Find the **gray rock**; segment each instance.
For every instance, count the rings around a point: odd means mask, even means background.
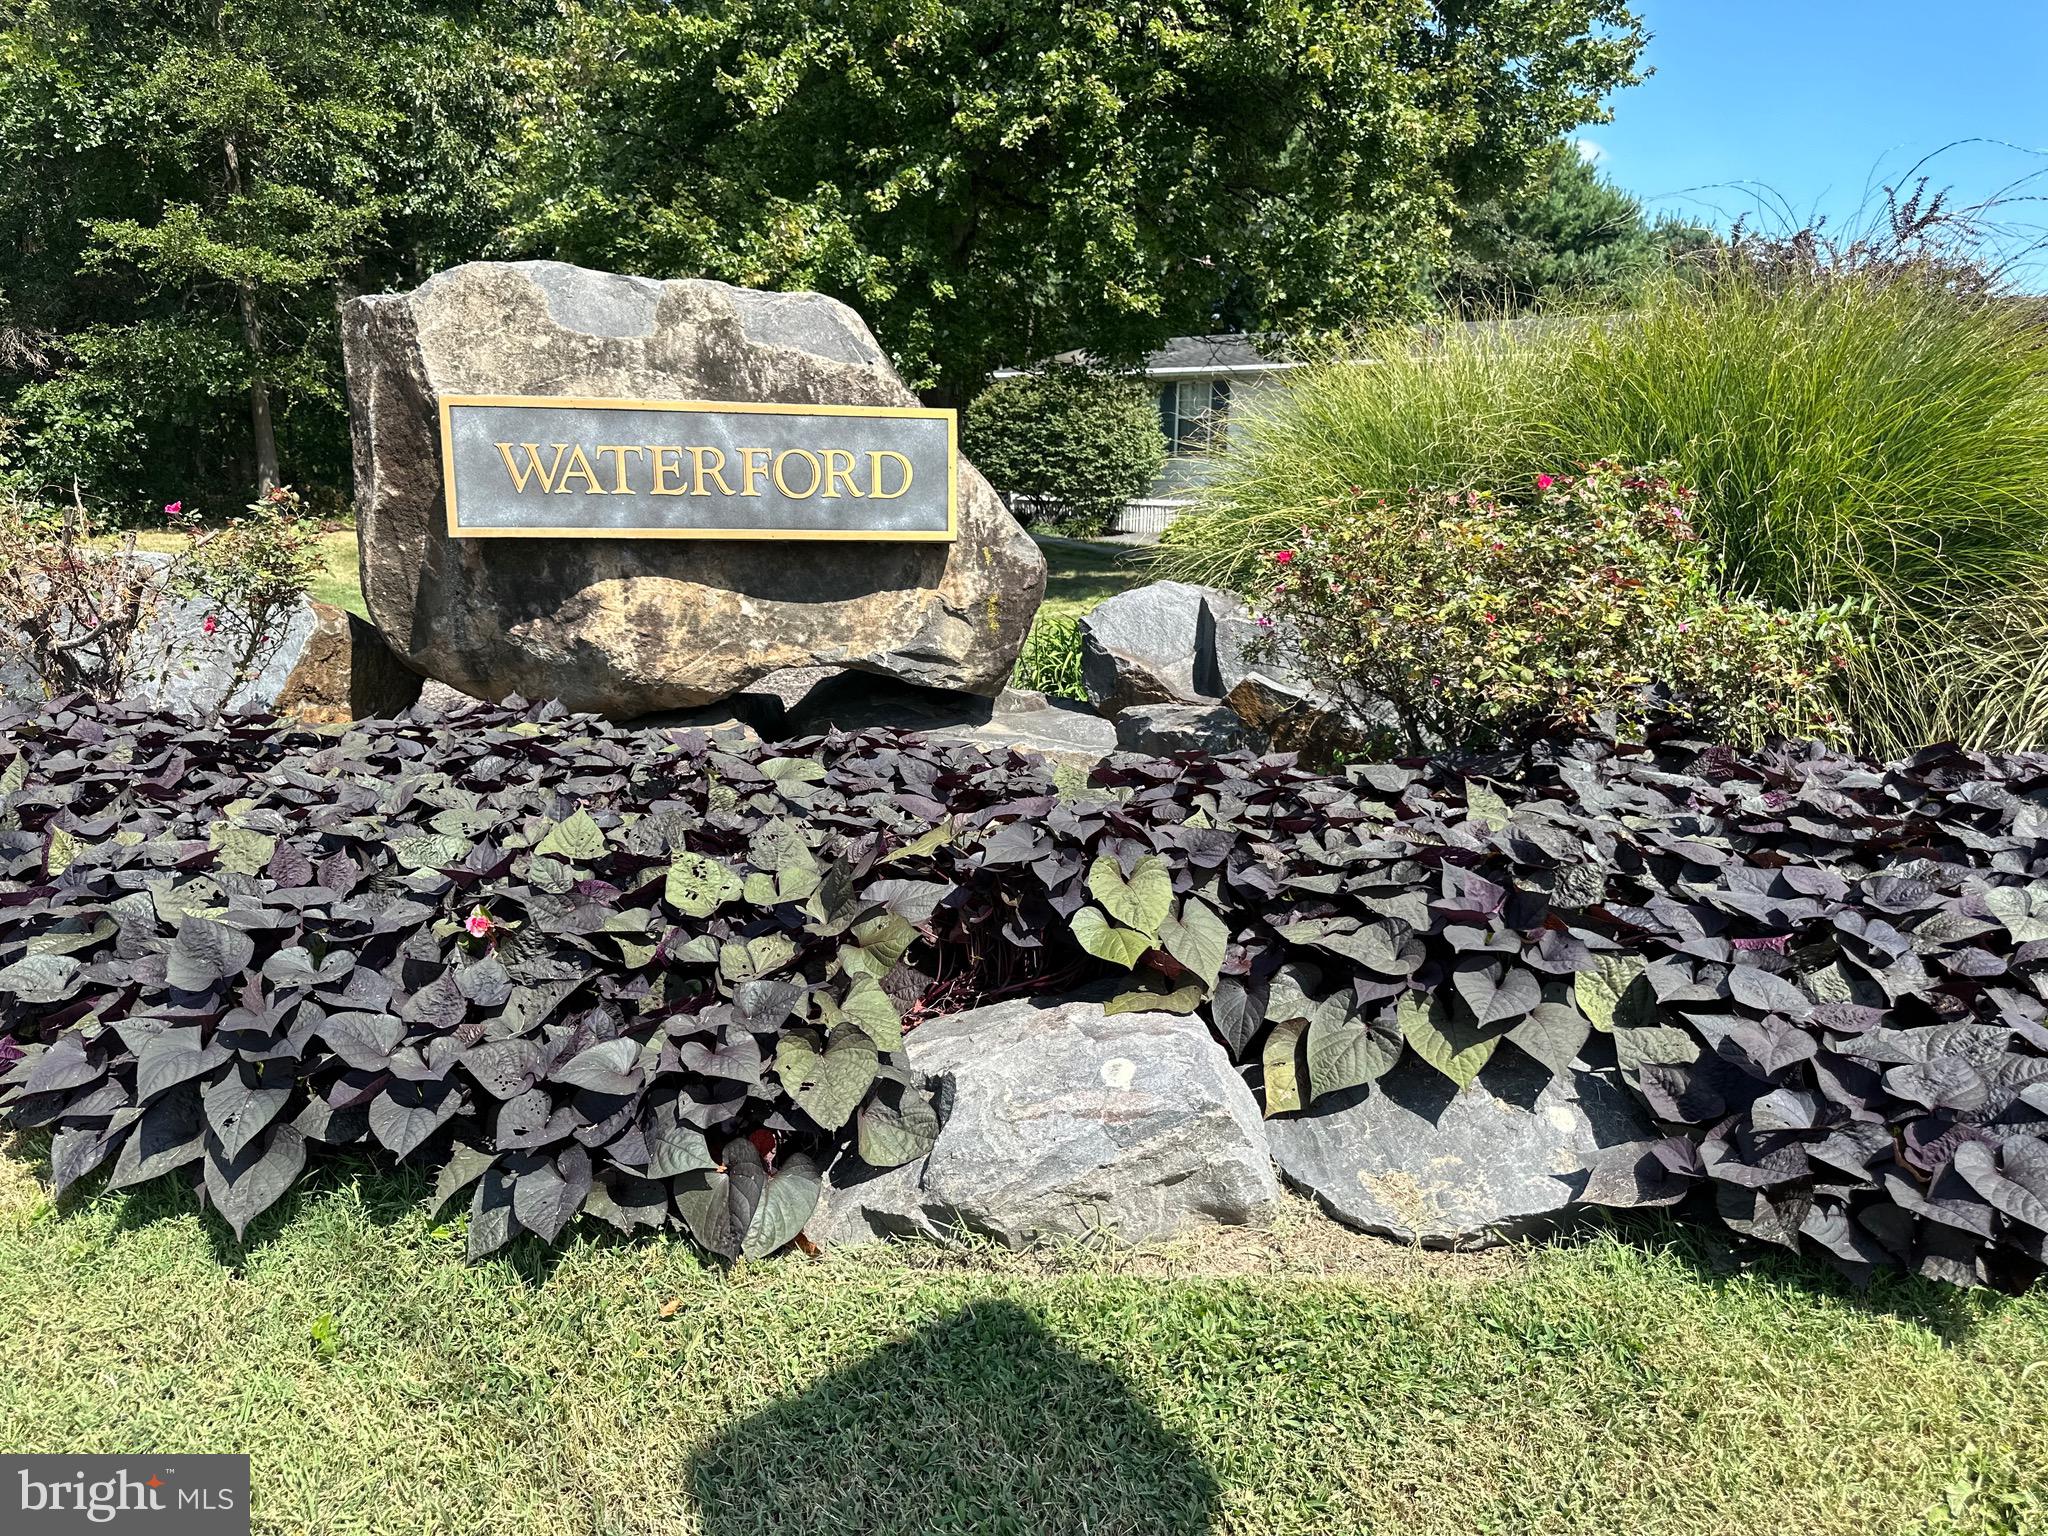
[[[1240,600],[1219,590],[1164,580],[1113,595],[1081,618],[1083,685],[1091,703],[1108,716],[1142,704],[1212,702],[1223,692],[1216,669],[1215,636],[1218,616],[1234,617],[1243,611]]]
[[[976,470],[960,462],[957,543],[788,543],[776,541],[450,538],[446,530],[436,404],[443,394],[501,394],[899,406],[916,403],[857,314],[822,294],[765,294],[699,279],[658,282],[544,262],[467,264],[439,274],[411,292],[351,300],[344,312],[365,596],[373,620],[409,665],[472,696],[550,698],[620,718],[709,704],[785,667],[828,666],[991,696],[1002,689],[1044,589],[1044,559]]]
[[[1279,1194],[1257,1105],[1220,1047],[1197,1019],[1154,1013],[1106,1016],[1098,1003],[1071,1001],[1042,1007],[1023,999],[931,1021],[906,1037],[911,1064],[938,1081],[944,1125],[931,1153],[910,1165],[876,1174],[856,1163],[835,1169],[808,1233],[821,1243],[859,1243],[881,1235],[983,1234],[1016,1247],[1044,1236],[1082,1236],[1105,1230],[1130,1243],[1167,1236],[1193,1224],[1262,1222]]]
[[[990,750],[1017,748],[1089,768],[1117,748],[1116,726],[1076,704],[1032,691],[1007,689],[994,700],[953,692],[925,689],[851,673],[826,678],[790,707],[783,723],[785,735],[800,736],[836,729],[848,731],[884,727],[921,731],[965,741]]]
[[[366,621],[329,604],[302,598],[270,638],[245,656],[240,635],[231,624],[206,633],[211,607],[203,598],[181,597],[164,590],[165,555],[144,552],[131,557],[149,570],[157,595],[153,615],[134,633],[126,652],[125,698],[132,703],[201,720],[221,711],[267,710],[325,724],[398,713],[411,706],[423,685],[420,675],[406,668]],[[30,703],[45,697],[45,685],[28,662],[17,657],[0,672],[0,695]],[[81,682],[93,692],[111,691],[101,667]]]
[[[1432,1247],[1479,1248],[1541,1228],[1578,1205],[1601,1149],[1646,1139],[1651,1131],[1610,1070],[1578,1069],[1556,1076],[1511,1049],[1504,1049],[1462,1093],[1433,1068],[1407,1055],[1372,1089],[1331,1096],[1303,1115],[1266,1122],[1271,1150],[1283,1177],[1339,1219],[1368,1232]]]
[[[1235,611],[1215,611],[1213,645],[1217,692],[1226,697],[1249,675],[1258,672],[1293,686],[1307,687],[1285,656],[1286,632],[1261,624],[1240,604]]]
[[[1232,709],[1219,705],[1155,704],[1134,706],[1115,717],[1116,742],[1123,751],[1163,756],[1188,750],[1216,754],[1256,748],[1257,740],[1253,731]]]

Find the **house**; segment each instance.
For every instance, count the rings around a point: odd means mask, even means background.
[[[1145,358],[1136,372],[1155,396],[1169,456],[1146,496],[1129,503],[1116,531],[1136,535],[1155,535],[1190,502],[1193,491],[1210,475],[1216,455],[1227,448],[1233,421],[1255,406],[1258,396],[1302,363],[1285,358],[1275,340],[1244,334],[1175,337]],[[1054,361],[1080,364],[1089,360],[1083,351],[1064,353]],[[1005,369],[994,377],[1014,376],[1024,370]]]

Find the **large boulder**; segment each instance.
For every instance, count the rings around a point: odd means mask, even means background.
[[[937,1081],[943,1126],[932,1152],[909,1165],[877,1173],[852,1160],[835,1169],[807,1232],[819,1242],[852,1244],[879,1236],[978,1233],[1015,1246],[1046,1236],[1083,1236],[1103,1231],[1129,1242],[1165,1237],[1195,1223],[1243,1224],[1265,1220],[1278,1193],[1257,1104],[1221,1049],[1198,1019],[1157,1013],[1106,1015],[1101,1004],[1076,1000],[1042,1006],[1021,999],[927,1022],[906,1037],[910,1064]]]
[[[446,523],[436,402],[449,394],[906,406],[917,403],[856,313],[824,295],[766,293],[703,280],[653,281],[548,262],[470,263],[441,273],[410,292],[355,299],[344,310],[365,598],[373,620],[411,667],[477,697],[548,697],[620,718],[711,703],[780,668],[826,665],[990,696],[1002,689],[1044,589],[1044,559],[977,471],[960,461],[956,543],[450,537]]]
[[[1216,701],[1224,691],[1215,670],[1214,638],[1219,617],[1238,615],[1244,605],[1232,594],[1175,581],[1160,581],[1115,594],[1081,617],[1083,686],[1091,703],[1108,716],[1135,706],[1160,703],[1190,704]]]
[[[1302,1115],[1267,1122],[1270,1149],[1283,1177],[1343,1222],[1371,1233],[1430,1247],[1474,1249],[1537,1230],[1578,1206],[1604,1150],[1645,1141],[1653,1134],[1612,1071],[1577,1067],[1557,1075],[1513,1050],[1501,1050],[1473,1083],[1460,1092],[1438,1071],[1407,1054],[1373,1087],[1330,1096]]]

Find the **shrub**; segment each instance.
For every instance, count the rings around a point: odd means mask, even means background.
[[[111,543],[99,538],[81,500],[63,511],[15,500],[0,508],[0,653],[28,667],[53,697],[82,692],[101,699],[121,698],[130,690],[138,663],[160,671],[189,666],[205,651],[232,647],[225,692],[212,706],[217,713],[244,682],[261,672],[318,567],[318,527],[303,517],[297,493],[280,486],[221,527],[203,527],[195,509],[173,501],[163,511],[176,544],[168,551],[139,552],[134,531]],[[146,658],[137,642],[166,604],[175,597],[199,598],[207,610],[196,633],[157,635]]]
[[[1139,381],[1075,365],[1054,363],[1039,372],[995,381],[969,404],[961,422],[962,450],[1000,491],[1029,500],[1021,510],[1064,531],[1085,535],[1107,531],[1127,501],[1144,493],[1164,463],[1165,447],[1155,406]]]
[[[1087,699],[1082,676],[1082,642],[1078,622],[1071,616],[1041,612],[1027,635],[1013,672],[1012,685],[1020,689],[1041,691],[1049,695],[1077,700]]]
[[[1860,740],[1885,752],[1952,735],[1983,743],[2034,743],[2048,737],[2048,692],[2035,661],[2048,643],[2048,356],[2037,308],[1972,291],[1944,265],[1905,260],[1796,265],[1738,260],[1654,285],[1629,315],[1450,330],[1423,347],[1407,333],[1371,340],[1372,365],[1305,369],[1274,408],[1245,419],[1199,511],[1173,525],[1162,550],[1168,573],[1192,580],[1255,584],[1262,557],[1341,505],[1351,486],[1395,497],[1416,486],[1526,486],[1536,474],[1607,457],[1633,463],[1669,462],[1701,495],[1701,528],[1735,588],[1791,608],[1870,600],[1875,637],[1849,677],[1849,718]]]
[[[1618,1072],[1654,1118],[1653,1135],[1603,1152],[1585,1197],[1618,1205],[1694,1201],[1749,1237],[1828,1255],[1857,1273],[1892,1263],[1963,1284],[2027,1276],[2048,1258],[2048,759],[1931,751],[1889,769],[1817,748],[1750,759],[1683,739],[1542,741],[1520,756],[1309,773],[1282,759],[1117,760],[1082,798],[1060,799],[1042,761],[880,731],[727,751],[698,732],[632,733],[560,711],[489,707],[361,725],[339,738],[244,718],[207,731],[103,705],[0,718],[0,1019],[6,1117],[48,1131],[59,1191],[104,1168],[111,1186],[180,1178],[242,1232],[321,1154],[359,1146],[439,1172],[436,1202],[467,1194],[472,1254],[524,1232],[555,1240],[583,1213],[623,1230],[682,1229],[715,1254],[768,1251],[802,1229],[827,1158],[898,1164],[931,1144],[938,1110],[895,1049],[921,1016],[1128,973],[1118,1006],[1201,1012],[1277,1113],[1377,1083],[1407,1054],[1463,1087],[1501,1050],[1561,1072],[1575,1061]]]
[[[218,529],[199,532],[193,519],[194,537],[175,564],[175,588],[183,595],[204,600],[220,641],[230,648],[232,661],[228,690],[216,707],[223,707],[240,684],[257,677],[283,639],[285,627],[298,609],[319,566],[319,527],[305,516],[301,498],[289,487],[276,487]]]
[[[1721,595],[1689,516],[1695,496],[1658,472],[1598,464],[1579,477],[1539,477],[1533,497],[1522,504],[1475,492],[1415,494],[1394,503],[1355,495],[1271,555],[1272,586],[1266,606],[1297,667],[1368,721],[1391,714],[1401,745],[1420,752],[1426,741],[1476,748],[1611,712],[1629,729],[1639,722],[1645,686],[1657,682],[1704,733],[1753,745],[1773,736],[1820,736],[1837,729],[1830,673],[1849,662],[1850,628],[1839,612],[1787,611]]]
[[[169,566],[137,558],[133,533],[112,549],[94,544],[91,520],[81,501],[63,510],[12,499],[0,508],[0,654],[28,669],[53,696],[83,691],[111,699],[126,692],[136,636],[160,607],[171,587]]]

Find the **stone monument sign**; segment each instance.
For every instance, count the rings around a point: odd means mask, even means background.
[[[711,703],[782,667],[827,666],[987,696],[1001,691],[1043,592],[1044,560],[977,471],[956,453],[952,412],[921,408],[855,312],[821,294],[774,294],[698,280],[659,281],[535,262],[464,264],[407,292],[351,300],[344,315],[365,602],[378,629],[410,667],[478,697],[553,697],[618,718]]]
[[[541,397],[442,397],[440,411],[449,532],[456,537],[496,536],[951,541],[955,536],[957,453],[953,412],[904,407],[558,400]]]

